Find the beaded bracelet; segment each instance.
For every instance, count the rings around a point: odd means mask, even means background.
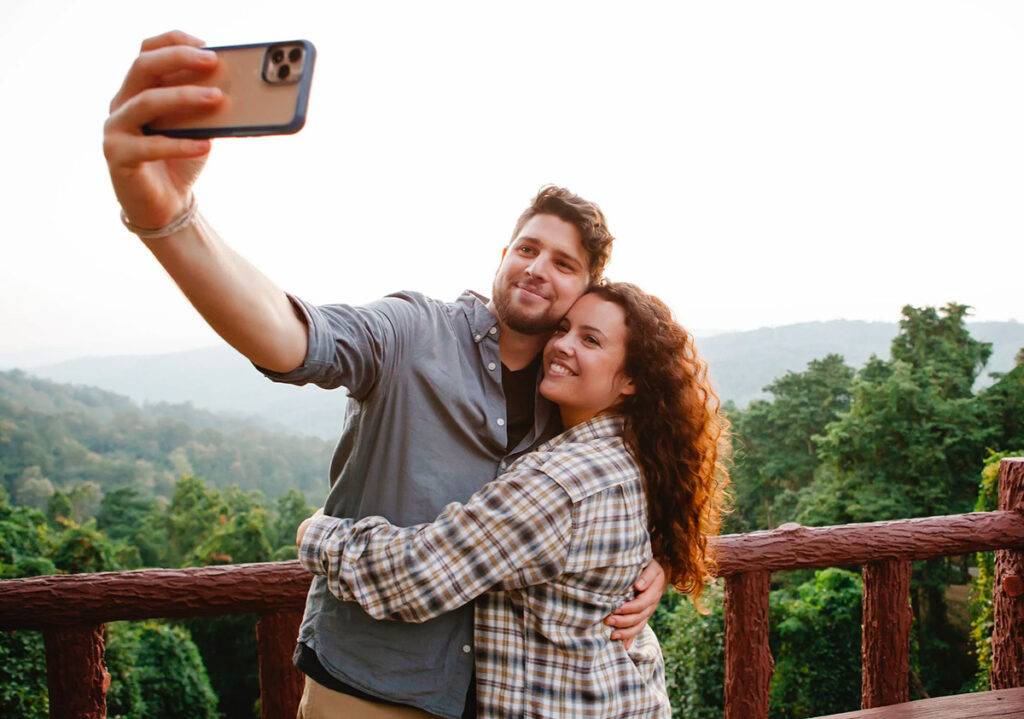
[[[165,238],[177,231],[193,223],[197,212],[197,203],[194,193],[190,193],[189,201],[185,209],[169,223],[160,228],[152,229],[145,229],[132,224],[122,208],[120,216],[122,222],[127,229],[143,240],[153,240]]]

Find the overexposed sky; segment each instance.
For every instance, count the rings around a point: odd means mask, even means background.
[[[179,27],[215,45],[306,37],[319,49],[307,124],[296,137],[218,140],[196,192],[202,209],[226,241],[284,287],[314,302],[361,302],[404,287],[451,299],[468,286],[485,292],[516,217],[540,185],[554,181],[600,203],[618,240],[609,274],[661,295],[691,329],[722,330],[840,318],[894,321],[902,304],[968,303],[979,320],[1024,319],[1018,276],[1024,255],[1024,3],[970,1],[534,2],[174,2],[5,2],[0,3],[0,144],[0,354],[22,353],[37,361],[77,354],[141,353],[210,345],[218,341],[139,242],[121,227],[101,150],[101,132],[109,101],[145,37]]]

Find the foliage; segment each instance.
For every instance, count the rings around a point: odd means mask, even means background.
[[[169,496],[177,477],[184,473],[202,476],[211,484],[222,489],[235,484],[246,490],[259,489],[274,497],[290,486],[317,498],[323,492],[323,469],[328,463],[333,444],[320,439],[284,435],[255,427],[242,421],[204,413],[185,405],[157,405],[140,408],[124,397],[94,388],[57,384],[16,371],[0,372],[0,484],[24,504],[15,489],[20,489],[35,507],[47,498],[51,489],[64,489],[90,482],[105,493],[116,487],[133,486],[147,494]],[[93,516],[99,496],[81,488],[82,496],[71,498],[75,512],[62,515],[83,523]]]
[[[90,572],[112,571],[123,568],[116,558],[116,548],[109,539],[95,528],[95,523],[91,521],[82,527],[69,522],[67,529],[59,536],[52,558],[54,564],[59,570],[71,574]]]
[[[724,634],[723,593],[721,582],[710,586],[702,597],[702,602],[709,613],[705,615],[698,613],[691,602],[673,591],[666,594],[652,624],[661,644],[665,662],[666,684],[673,711],[673,717],[691,719],[719,719],[723,713],[724,661]]]
[[[21,631],[1,631],[0,636],[0,716],[30,719],[47,719],[49,711],[45,665],[45,650],[42,636],[39,632]]]
[[[773,401],[755,400],[745,412],[731,413],[735,443],[735,462],[732,474],[737,511],[730,516],[729,531],[743,531],[770,528],[791,518],[798,492],[812,482],[819,460],[815,438],[823,433],[828,425],[850,408],[850,384],[855,372],[843,362],[842,357],[833,354],[811,362],[803,373],[790,372],[764,388],[773,396]]]
[[[136,623],[118,623],[108,627],[107,662],[112,679],[108,697],[108,716],[129,719],[174,719],[185,716],[207,719],[217,719],[217,701],[198,651],[187,631],[181,627],[152,621]]]
[[[993,552],[981,552],[976,555],[978,574],[973,586],[970,603],[971,621],[971,637],[974,644],[978,665],[973,688],[974,691],[988,691],[991,687],[990,681],[991,659],[991,638],[994,622],[992,604],[992,591],[995,573],[994,556]],[[1024,457],[1024,443],[1022,449],[1015,452],[991,453],[986,460],[981,475],[979,490],[975,511],[992,511],[998,508],[999,472],[1000,460],[1007,457]]]
[[[786,588],[773,592],[770,597],[773,654],[777,659],[771,688],[770,715],[773,719],[795,719],[857,709],[860,702],[860,657],[861,583],[859,575],[842,569],[831,568],[815,572],[812,579],[794,588]]]

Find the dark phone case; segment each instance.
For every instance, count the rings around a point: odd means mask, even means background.
[[[220,54],[220,66],[215,73],[197,84],[204,86],[218,86],[225,93],[225,100],[215,113],[184,119],[161,121],[142,127],[144,134],[198,139],[296,133],[304,126],[316,52],[312,43],[305,40],[291,40],[207,48]],[[263,77],[263,59],[268,47],[279,45],[302,45],[304,54],[302,74],[298,82],[283,84],[269,84]]]

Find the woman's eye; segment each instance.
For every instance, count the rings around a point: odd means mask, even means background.
[[[599,343],[596,337],[592,335],[587,335],[584,339],[587,343],[595,345],[599,345]]]
[[[553,332],[553,334],[558,335],[564,335],[567,331],[568,330],[564,327],[557,327]]]

